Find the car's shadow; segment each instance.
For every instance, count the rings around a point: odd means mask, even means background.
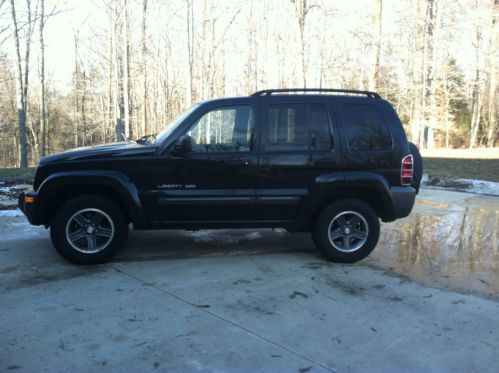
[[[180,230],[160,231],[130,231],[126,245],[113,261],[145,261],[149,260],[228,255],[249,255],[294,252],[312,252],[316,251],[309,234],[299,233],[292,234],[282,230],[262,229],[258,230],[252,229],[233,229],[229,230],[210,230],[188,231]]]

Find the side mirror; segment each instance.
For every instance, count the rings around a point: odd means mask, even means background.
[[[192,141],[190,136],[186,135],[182,135],[174,144],[173,149],[173,154],[178,155],[180,155],[188,153],[192,151]]]

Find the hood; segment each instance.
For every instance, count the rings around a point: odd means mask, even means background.
[[[152,154],[156,151],[157,146],[152,144],[147,145],[139,144],[135,142],[119,142],[117,143],[105,144],[93,146],[76,148],[44,157],[40,160],[39,165],[41,166],[49,163],[84,160],[89,160],[107,158],[120,158],[128,156],[132,156]]]

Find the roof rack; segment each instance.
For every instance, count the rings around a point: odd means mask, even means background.
[[[370,98],[381,99],[380,95],[374,92],[370,91],[357,90],[339,89],[333,89],[311,88],[292,88],[290,89],[279,89],[261,90],[254,93],[250,96],[269,96],[275,93],[303,92],[315,92],[344,93],[361,95],[365,95]]]

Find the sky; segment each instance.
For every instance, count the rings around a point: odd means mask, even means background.
[[[45,53],[47,73],[56,87],[60,90],[65,90],[69,89],[72,72],[74,71],[74,56],[75,52],[74,43],[74,35],[79,32],[81,39],[84,39],[94,24],[107,21],[104,19],[100,19],[103,13],[99,8],[98,2],[93,0],[68,0],[64,1],[58,0],[47,0],[46,10],[54,8],[60,9],[60,13],[48,19],[45,28]]]
[[[61,92],[69,91],[71,76],[74,69],[74,33],[79,33],[82,44],[80,49],[84,52],[86,48],[92,48],[92,41],[91,37],[93,29],[102,23],[106,24],[105,13],[103,9],[103,2],[99,0],[46,0],[45,8],[47,13],[55,7],[59,13],[47,20],[45,28],[45,51],[47,78]],[[463,32],[450,41],[452,50],[459,56],[458,63],[467,73],[473,62],[473,53],[471,53],[471,40],[465,38],[467,33]],[[352,20],[351,16],[363,11],[371,0],[334,0],[336,5],[349,13],[349,17],[339,17],[335,23],[335,27],[346,27]],[[397,0],[384,0],[384,15],[383,27],[386,32],[392,27],[390,13],[400,6]],[[37,61],[38,48],[36,42],[32,46],[32,61]],[[150,19],[150,32],[154,33],[154,23],[161,20],[155,19]],[[182,5],[179,0],[171,1],[174,6]],[[17,3],[20,8],[24,5],[18,0]],[[467,0],[454,0],[465,4]],[[35,41],[37,41],[37,34],[35,33]],[[9,40],[5,43],[11,45]],[[8,8],[8,3],[3,5]]]

